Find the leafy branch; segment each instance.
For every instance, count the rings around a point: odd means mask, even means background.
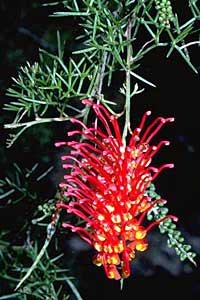
[[[2,271],[0,275],[2,281],[5,279],[10,281],[12,285],[16,285],[14,292],[0,297],[1,300],[16,297],[19,299],[27,299],[31,296],[35,298],[44,300],[52,298],[56,300],[61,299],[67,299],[70,295],[66,291],[66,287],[69,287],[77,300],[83,300],[73,281],[75,279],[67,275],[68,269],[61,268],[60,266],[62,262],[63,254],[60,254],[52,258],[49,255],[47,249],[52,238],[54,230],[51,235],[49,235],[40,251],[38,251],[38,243],[34,242],[34,246],[30,244],[25,247],[13,246],[10,254],[6,254],[6,246],[5,244],[1,255],[3,258]],[[19,259],[20,260],[25,258],[33,264],[30,268],[20,267]],[[25,274],[20,281],[15,276],[20,273],[21,275]],[[9,267],[11,271],[9,275],[6,271],[6,267]],[[22,284],[26,281],[26,285],[22,288]],[[45,282],[43,279],[45,276]]]
[[[19,202],[25,200],[23,199],[28,199],[33,201],[37,199],[38,195],[35,191],[35,186],[33,186],[33,182],[38,183],[51,172],[53,168],[52,166],[42,173],[37,174],[38,163],[36,164],[30,169],[25,168],[25,169],[20,168],[18,164],[14,163],[13,168],[12,175],[8,176],[4,177],[6,178],[0,180],[0,200],[4,203],[3,207],[10,204],[15,205]]]
[[[192,45],[199,44],[199,40],[191,41],[186,39],[197,33],[200,29],[194,30],[195,22],[199,20],[200,16],[196,1],[189,1],[188,5],[191,11],[191,18],[180,24],[178,14],[173,13],[173,4],[169,1],[161,0],[141,1],[133,1],[129,0],[123,1],[114,0],[110,1],[84,0],[81,4],[75,0],[70,0],[44,4],[54,6],[63,5],[64,10],[55,12],[51,17],[71,17],[80,19],[81,34],[77,37],[78,49],[74,50],[72,56],[66,64],[64,56],[64,43],[61,42],[60,33],[57,31],[57,42],[58,54],[54,55],[40,48],[40,60],[32,65],[28,64],[20,69],[18,78],[13,78],[14,85],[8,89],[7,96],[16,99],[4,105],[4,109],[15,114],[14,121],[9,124],[5,124],[5,128],[11,130],[15,129],[15,133],[10,133],[7,142],[7,147],[11,147],[16,140],[30,127],[43,123],[67,121],[70,116],[87,118],[88,112],[83,112],[80,104],[75,101],[86,97],[99,99],[103,86],[103,81],[109,87],[112,83],[113,74],[117,72],[127,72],[126,48],[133,47],[129,69],[132,81],[136,80],[140,81],[145,85],[155,86],[151,81],[145,78],[136,71],[139,67],[140,60],[151,51],[159,47],[168,49],[166,57],[170,57],[174,51],[177,51],[195,73],[198,73],[189,56],[188,47]],[[127,40],[127,23],[131,20],[132,33]],[[141,46],[141,33],[144,29],[146,33],[146,40]],[[107,102],[107,108],[111,109]]]
[[[196,255],[196,253],[190,250],[192,249],[191,245],[185,244],[184,241],[185,240],[181,232],[177,228],[176,230],[177,225],[171,220],[173,219],[168,219],[163,222],[159,224],[159,229],[161,234],[167,234],[168,238],[167,243],[169,247],[174,248],[176,253],[180,258],[181,262],[182,261],[186,259],[190,260],[196,267],[196,263],[194,259]],[[162,203],[160,202],[148,213],[147,218],[148,220],[152,220],[156,221],[166,216],[168,212],[168,208]],[[155,186],[151,183],[147,192],[146,192],[148,196],[149,196],[153,199],[161,199],[161,196],[157,194],[155,190]]]
[[[47,250],[52,245],[50,245],[56,229],[58,218],[48,224],[40,222],[47,218],[51,220],[55,207],[55,199],[52,200],[38,205],[38,210],[34,211],[32,222],[23,222],[23,230],[26,229],[27,233],[27,239],[22,247],[14,244],[17,241],[6,242],[6,237],[9,232],[5,229],[1,230],[0,238],[1,268],[0,276],[1,280],[9,280],[11,286],[16,285],[13,293],[6,295],[0,297],[0,299],[8,299],[16,296],[20,299],[27,299],[23,297],[32,295],[38,299],[49,299],[53,296],[55,300],[64,295],[65,292],[62,286],[66,283],[71,289],[77,300],[82,300],[82,299],[72,279],[65,274],[68,270],[58,267],[55,263],[64,255],[62,254],[50,259]],[[16,205],[20,202],[27,201],[40,202],[39,195],[34,191],[33,182],[39,183],[44,178],[52,171],[52,167],[51,167],[42,173],[38,171],[38,164],[36,164],[30,169],[22,169],[14,162],[12,176],[8,176],[0,180],[0,193],[1,207],[5,207],[11,205]],[[39,252],[38,243],[34,241],[34,247],[30,239],[32,227],[36,225],[41,226],[45,226],[47,230],[45,240]],[[24,257],[31,261],[32,263],[31,267],[25,268],[22,264],[22,257],[24,261]],[[23,274],[22,278],[18,281],[17,274]],[[63,283],[58,289],[56,282],[61,282]],[[43,282],[43,277],[46,277],[45,282]],[[26,284],[23,288],[22,286],[26,281]]]

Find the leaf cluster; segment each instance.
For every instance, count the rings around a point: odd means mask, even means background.
[[[133,69],[137,68],[137,63],[150,51],[157,47],[165,47],[169,49],[165,57],[169,58],[173,51],[176,50],[184,58],[188,65],[192,68],[194,72],[198,72],[192,64],[186,50],[183,46],[187,39],[197,31],[194,28],[200,17],[200,10],[195,1],[188,1],[188,9],[190,12],[190,17],[180,25],[179,14],[175,13],[173,7],[173,2],[168,0],[134,1],[107,1],[89,0],[81,1],[80,5],[76,0],[56,2],[53,4],[63,3],[65,10],[56,12],[52,15],[55,17],[79,17],[82,22],[80,24],[83,28],[83,34],[77,38],[83,40],[81,45],[82,49],[74,51],[74,53],[86,53],[89,60],[94,62],[94,60],[98,61],[102,51],[106,51],[110,54],[108,60],[108,70],[115,70],[117,64],[124,70],[126,65],[123,55],[128,42],[134,43]],[[130,42],[126,40],[127,32],[127,20],[131,18],[133,31]],[[141,32],[146,38],[146,43],[141,47],[139,47],[139,41],[141,38]]]
[[[15,118],[11,124],[5,124],[5,128],[15,131],[14,135],[9,137],[7,146],[11,147],[21,134],[31,126],[43,123],[66,121],[70,115],[78,117],[87,116],[88,112],[83,112],[80,105],[74,100],[86,97],[93,97],[102,98],[102,90],[106,85],[110,87],[113,83],[113,74],[117,72],[122,74],[122,79],[128,69],[133,83],[136,79],[145,85],[156,86],[151,81],[140,74],[140,63],[145,56],[157,48],[161,47],[167,49],[166,57],[169,59],[175,50],[181,56],[192,70],[197,73],[196,69],[191,60],[188,47],[199,42],[194,40],[200,28],[194,28],[200,17],[200,12],[196,1],[188,1],[189,18],[185,21],[180,20],[179,14],[174,13],[173,3],[168,0],[151,0],[146,1],[122,0],[103,1],[95,0],[84,0],[80,2],[76,0],[62,1],[44,4],[48,6],[63,7],[63,10],[55,12],[52,17],[62,17],[75,18],[81,30],[77,38],[78,43],[70,58],[65,57],[64,49],[65,45],[61,40],[60,33],[57,33],[57,41],[58,54],[49,54],[46,50],[40,49],[39,61],[20,68],[18,78],[13,78],[14,84],[7,90],[7,95],[11,100],[4,105],[4,109],[13,113]],[[128,65],[126,59],[127,47],[131,46],[131,56]],[[128,22],[131,26],[131,37],[127,36]]]
[[[61,265],[63,254],[60,254],[51,258],[46,250],[44,255],[40,261],[38,267],[34,269],[31,275],[27,280],[25,286],[14,292],[16,286],[19,281],[20,277],[26,273],[30,266],[37,258],[39,251],[37,242],[21,246],[17,245],[10,245],[7,243],[2,244],[0,241],[1,253],[1,267],[0,278],[3,286],[5,281],[9,280],[9,286],[6,290],[6,294],[0,296],[0,299],[16,298],[22,300],[30,299],[45,299],[43,300],[52,299],[68,299],[69,297],[68,280],[71,281],[69,276],[67,276],[68,270],[61,267]]]
[[[167,238],[167,243],[170,248],[174,248],[176,253],[179,257],[182,262],[186,259],[190,260],[196,267],[196,263],[194,259],[196,255],[196,253],[195,252],[191,250],[192,246],[188,244],[185,243],[185,239],[183,235],[179,229],[177,229],[177,225],[171,220],[173,219],[166,219],[165,221],[160,223],[159,225],[159,229],[161,234],[167,234],[168,240]],[[168,209],[164,204],[160,202],[160,203],[157,204],[148,212],[147,219],[152,221],[156,221],[161,219],[167,215],[169,210]],[[161,199],[161,196],[156,193],[154,184],[151,183],[147,192],[147,195],[151,197],[151,199]]]
[[[31,216],[18,216],[23,218],[23,222],[16,216],[12,222],[8,221],[2,222],[3,226],[0,235],[0,276],[1,280],[0,299],[13,299],[14,297],[21,300],[32,299],[64,299],[68,299],[71,293],[75,294],[77,299],[80,299],[79,294],[73,282],[73,278],[68,277],[68,269],[64,268],[63,254],[58,254],[57,245],[58,241],[56,237],[50,245],[50,242],[55,231],[52,232],[52,226],[48,225],[52,218],[55,208],[55,201],[57,201],[57,195],[54,195],[53,199],[43,200],[40,193],[36,193],[36,184],[40,185],[42,180],[52,171],[52,167],[42,173],[38,171],[39,165],[35,164],[31,169],[21,169],[18,164],[14,164],[11,176],[6,177],[0,181],[0,191],[1,209],[13,208],[16,214],[19,205],[29,204],[32,208],[32,212]],[[43,228],[47,228],[47,238],[42,248],[41,244],[44,238]],[[22,285],[24,276],[26,276],[26,284]],[[9,238],[15,234],[15,238]]]

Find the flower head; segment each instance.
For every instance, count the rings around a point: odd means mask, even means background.
[[[59,185],[65,190],[64,195],[73,199],[68,203],[58,203],[56,207],[66,209],[67,213],[73,214],[85,221],[86,226],[82,227],[64,223],[63,227],[68,228],[77,233],[95,249],[96,253],[93,259],[94,264],[98,266],[103,265],[107,277],[113,279],[127,278],[130,274],[130,261],[134,259],[137,251],[144,251],[148,248],[147,234],[152,227],[162,222],[167,218],[172,218],[176,221],[176,217],[168,215],[161,219],[144,226],[143,221],[147,213],[159,202],[166,202],[164,199],[154,200],[145,193],[149,185],[158,175],[164,168],[172,168],[174,164],[165,164],[158,168],[151,166],[151,162],[153,157],[163,145],[169,145],[169,141],[162,141],[156,145],[152,145],[152,140],[165,123],[172,122],[174,118],[169,118],[157,117],[145,130],[144,127],[147,117],[152,113],[148,111],[144,114],[139,125],[133,132],[127,146],[123,144],[118,122],[116,117],[110,114],[104,106],[85,99],[83,103],[91,106],[102,126],[95,127],[95,126],[89,128],[79,120],[71,118],[71,122],[79,125],[82,129],[69,132],[68,136],[78,135],[82,137],[82,141],[57,142],[55,146],[67,145],[71,147],[71,155],[62,156],[64,163],[63,168],[69,171],[64,177],[64,181]]]

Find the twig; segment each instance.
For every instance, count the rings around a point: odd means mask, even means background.
[[[128,43],[127,50],[127,55],[126,74],[126,93],[125,112],[125,122],[122,139],[123,141],[124,146],[126,146],[126,139],[128,131],[128,128],[130,128],[130,97],[131,93],[130,78],[130,71],[132,55],[131,35],[132,25],[132,18],[129,18],[126,34],[127,39]]]
[[[6,129],[14,129],[22,127],[15,135],[12,135],[10,139],[7,139],[7,148],[10,148],[19,137],[24,131],[32,126],[44,123],[53,122],[58,122],[67,121],[71,118],[69,117],[63,117],[47,118],[43,118],[37,117],[35,120],[21,123],[16,123],[14,122],[9,124],[5,124],[4,127]],[[74,116],[77,118],[82,117],[82,112],[81,114]]]
[[[100,101],[103,84],[103,81],[105,73],[105,68],[108,55],[108,52],[107,51],[103,51],[103,61],[99,74],[98,72],[97,80],[98,84],[97,85],[97,89],[96,93],[97,99],[97,103],[101,102]],[[95,121],[95,128],[97,128],[98,119],[96,116]]]
[[[143,45],[139,51],[138,52],[136,56],[132,58],[134,59],[131,60],[135,60],[140,54],[141,52],[142,54],[142,52],[146,46],[147,46],[155,40],[154,38],[153,38],[148,41],[144,43],[146,44],[143,44]]]
[[[103,53],[103,61],[99,75],[98,82],[97,97],[99,98],[101,94],[102,91],[103,81],[105,73],[105,68],[108,55],[108,53],[109,52],[105,51]]]
[[[194,45],[195,44],[199,44],[200,46],[200,41],[194,41],[183,45],[179,47],[181,50],[190,46]]]
[[[50,223],[47,227],[47,235],[43,246],[38,255],[36,259],[25,275],[20,281],[17,285],[14,291],[18,290],[21,285],[28,279],[37,266],[44,254],[55,232],[56,228],[54,224],[52,223]]]
[[[66,278],[67,283],[73,292],[77,299],[78,300],[83,300],[83,299],[75,286],[72,281],[68,278]]]
[[[27,128],[35,125],[38,124],[52,122],[60,122],[69,120],[69,117],[55,117],[51,118],[36,118],[35,120],[22,123],[15,123],[5,124],[4,127],[6,129],[12,129],[22,127],[27,127]]]

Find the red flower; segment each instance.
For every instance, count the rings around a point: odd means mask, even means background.
[[[142,224],[147,213],[159,202],[167,202],[162,199],[156,200],[152,200],[145,192],[150,183],[153,181],[164,168],[172,168],[174,164],[165,164],[158,168],[150,166],[152,158],[163,145],[169,145],[169,141],[162,141],[157,145],[150,145],[153,138],[165,123],[174,121],[174,118],[168,118],[158,117],[144,130],[143,128],[147,117],[151,112],[147,111],[143,116],[139,126],[134,131],[127,146],[123,145],[118,122],[115,116],[110,114],[103,105],[95,104],[91,101],[86,99],[81,102],[92,107],[98,119],[103,124],[103,129],[92,127],[89,128],[79,120],[75,119],[71,119],[71,123],[77,123],[83,127],[82,131],[76,130],[69,132],[67,136],[79,135],[85,139],[81,141],[59,142],[55,146],[67,145],[71,147],[71,155],[63,156],[61,160],[67,160],[67,164],[63,164],[64,169],[69,170],[70,174],[64,176],[65,181],[59,185],[65,189],[64,195],[73,199],[69,204],[58,203],[56,208],[64,208],[69,213],[76,215],[86,222],[86,227],[75,226],[70,224],[63,224],[63,227],[70,228],[73,232],[77,232],[84,240],[93,246],[96,251],[96,255],[93,259],[94,264],[104,267],[107,277],[115,279],[126,278],[130,275],[130,262],[135,256],[137,251],[145,251],[148,246],[146,236],[152,227],[162,222],[167,218],[171,218],[177,221],[176,217],[169,215],[157,221],[153,222],[146,227]]]

